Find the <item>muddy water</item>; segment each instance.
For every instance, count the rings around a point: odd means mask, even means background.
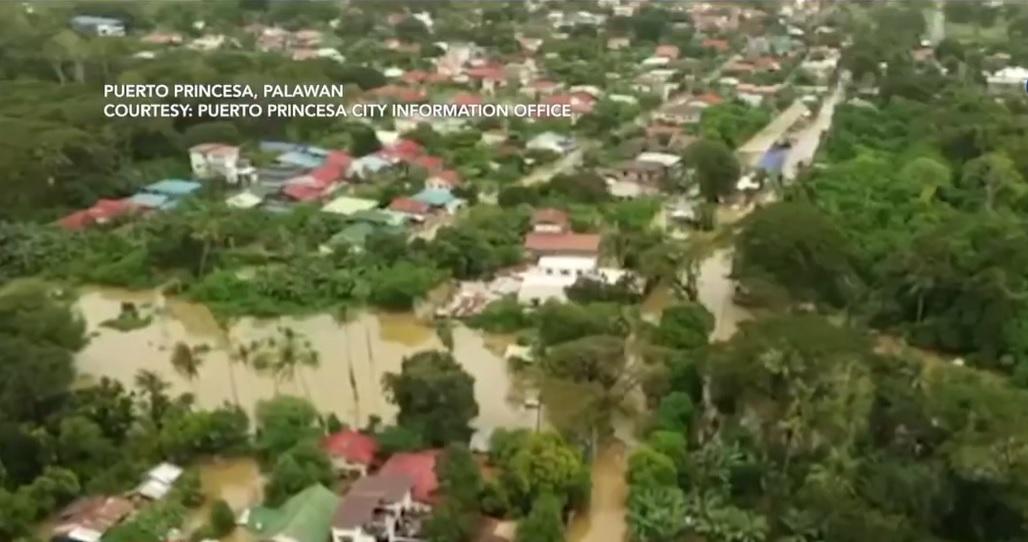
[[[732,269],[732,251],[727,249],[717,251],[701,264],[697,285],[699,301],[715,316],[715,328],[711,335],[711,341],[721,341],[728,340],[735,332],[740,322],[750,319],[750,314],[743,308],[734,303],[734,282],[730,276]]]
[[[628,490],[626,480],[627,459],[625,447],[616,441],[603,447],[592,465],[592,490],[589,510],[576,516],[569,527],[566,539],[570,542],[621,542],[626,540],[625,506]]]
[[[196,467],[199,472],[204,496],[206,500],[203,506],[190,515],[186,523],[187,529],[197,528],[208,522],[210,506],[218,499],[224,499],[237,515],[249,508],[262,502],[263,494],[263,480],[256,461],[251,458],[213,459]],[[252,542],[256,540],[247,529],[241,527],[236,529],[228,536],[223,538],[221,542]]]
[[[394,418],[396,411],[383,394],[380,381],[386,372],[400,372],[402,359],[421,350],[442,348],[433,328],[423,324],[410,314],[359,313],[343,324],[329,315],[269,320],[244,319],[223,330],[204,306],[163,296],[155,291],[135,292],[113,289],[90,288],[82,291],[78,304],[93,338],[77,357],[78,370],[89,378],[108,376],[131,386],[137,371],[144,369],[155,371],[172,384],[173,392],[192,392],[201,406],[212,407],[235,401],[252,414],[256,402],[272,397],[277,392],[307,397],[323,412],[334,412],[344,423],[363,427],[373,414],[388,422]],[[479,429],[534,426],[535,413],[524,408],[501,358],[488,348],[484,337],[458,324],[454,330],[455,357],[475,380],[475,391],[481,413],[473,424]],[[233,344],[245,344],[275,335],[280,326],[287,326],[306,337],[320,356],[320,367],[300,370],[294,380],[279,382],[248,367],[231,362],[227,354]],[[154,315],[153,323],[146,328],[125,332],[99,327],[100,323],[118,315],[123,300],[149,306]],[[172,349],[179,340],[191,346],[205,345],[211,349],[203,355],[198,377],[190,380],[175,372],[170,363]]]

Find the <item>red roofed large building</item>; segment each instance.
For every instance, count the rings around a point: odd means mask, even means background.
[[[407,139],[399,139],[393,143],[382,148],[378,153],[379,156],[394,163],[401,162],[410,162],[423,154],[423,149],[421,145],[414,141]]]
[[[720,52],[726,52],[730,49],[730,45],[726,40],[716,39],[712,39],[708,38],[703,40],[702,47],[714,49]]]
[[[388,209],[406,216],[410,219],[418,222],[423,221],[426,217],[432,213],[432,209],[430,205],[424,202],[415,200],[407,197],[398,197],[391,201]]]
[[[136,206],[126,199],[119,200],[107,199],[101,199],[88,209],[82,210],[72,213],[58,221],[59,226],[70,231],[77,231],[85,229],[93,225],[101,225],[109,222],[119,217],[127,215],[137,210]]]
[[[415,501],[426,504],[432,504],[436,498],[435,494],[439,485],[435,470],[439,450],[429,450],[415,453],[399,453],[392,455],[379,471],[379,475],[406,475],[415,481],[412,495]]]
[[[343,430],[325,437],[322,443],[322,447],[329,456],[335,468],[341,471],[359,472],[362,476],[367,474],[368,468],[373,464],[378,448],[377,440],[373,437],[353,430]]]
[[[444,163],[443,159],[439,157],[430,155],[421,155],[410,161],[410,165],[423,169],[430,174],[443,170]]]
[[[524,246],[535,257],[564,255],[569,256],[585,256],[594,257],[598,255],[602,236],[596,234],[531,232],[526,235]]]

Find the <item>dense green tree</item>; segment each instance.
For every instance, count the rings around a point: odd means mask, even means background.
[[[563,525],[560,500],[552,494],[543,494],[536,498],[532,505],[531,510],[525,518],[519,522],[516,534],[516,542],[559,542],[564,540]]]
[[[721,142],[705,139],[701,139],[690,146],[686,152],[686,162],[695,169],[695,174],[702,194],[709,201],[715,203],[734,192],[741,172],[739,161],[728,147]]]
[[[548,375],[575,381],[599,383],[606,388],[613,387],[623,373],[626,360],[624,340],[618,337],[599,335],[601,336],[589,336],[561,343],[551,348],[542,361],[542,368]]]
[[[272,470],[267,488],[267,501],[273,506],[277,506],[293,495],[314,484],[330,485],[334,478],[331,462],[325,453],[316,443],[309,441],[301,441],[283,454],[277,459]]]
[[[256,409],[257,431],[257,447],[270,458],[275,458],[300,443],[316,440],[323,433],[318,425],[319,418],[317,410],[307,401],[297,397],[282,395],[272,399],[258,402]]]
[[[682,349],[693,349],[706,345],[710,334],[714,328],[714,316],[700,303],[687,303],[666,307],[663,311],[658,325],[655,331],[655,339],[657,343],[671,348]]]
[[[383,378],[383,386],[390,399],[399,409],[397,424],[420,432],[425,442],[437,446],[453,442],[467,442],[471,435],[470,421],[478,415],[478,407],[474,393],[474,380],[448,352],[425,351],[403,359],[401,373],[388,373]]]
[[[637,491],[633,490],[628,499],[628,521],[631,539],[635,542],[672,542],[679,539],[687,524],[685,497],[681,490],[676,487],[659,486],[643,488]]]

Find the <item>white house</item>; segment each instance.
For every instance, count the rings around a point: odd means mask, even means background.
[[[1028,80],[1028,69],[1021,67],[1007,67],[986,76],[989,90],[996,91],[1009,91],[1022,92]]]
[[[636,161],[654,163],[658,164],[667,170],[671,170],[678,167],[681,162],[681,157],[673,154],[656,152],[643,152],[636,157]]]
[[[526,148],[530,150],[539,150],[552,152],[562,156],[571,152],[578,146],[573,137],[551,132],[545,132],[534,137],[526,144]]]
[[[180,478],[183,473],[183,469],[175,465],[168,463],[163,463],[151,469],[147,474],[144,482],[135,490],[138,494],[148,499],[155,500],[159,500],[168,494],[176,481]]]
[[[195,176],[202,179],[223,178],[230,184],[239,184],[248,185],[254,183],[257,179],[256,169],[246,160],[241,160],[239,156],[240,152],[239,147],[218,143],[205,143],[190,148],[190,160],[192,169]]]
[[[125,25],[121,20],[113,18],[81,15],[71,18],[70,24],[76,31],[97,36],[125,36]]]
[[[579,256],[563,255],[561,256],[541,256],[535,266],[522,274],[522,282],[518,294],[518,301],[525,304],[538,305],[550,299],[566,301],[565,289],[571,286],[582,277],[613,284],[622,278],[627,272],[619,269],[598,267],[596,256]]]

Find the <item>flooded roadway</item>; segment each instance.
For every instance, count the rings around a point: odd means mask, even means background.
[[[77,369],[86,378],[112,377],[133,388],[136,373],[144,369],[154,371],[170,383],[173,393],[193,392],[200,406],[210,408],[234,402],[252,415],[257,401],[273,397],[277,392],[309,398],[322,412],[334,412],[345,424],[363,428],[374,415],[386,422],[393,420],[397,409],[387,401],[380,384],[383,374],[400,371],[403,358],[423,350],[443,348],[432,327],[425,325],[409,313],[388,314],[363,312],[344,323],[326,314],[268,320],[243,319],[223,329],[204,306],[164,296],[155,291],[135,292],[117,289],[86,288],[77,302],[92,338],[77,357]],[[485,337],[461,325],[454,325],[454,357],[475,380],[475,392],[480,412],[473,424],[478,430],[498,427],[534,427],[535,413],[524,407],[504,361],[488,347]],[[232,362],[228,353],[241,345],[274,336],[281,326],[288,326],[308,340],[321,359],[318,368],[300,368],[295,379],[280,382],[245,365]],[[118,316],[122,302],[134,302],[146,313],[153,312],[153,322],[146,328],[123,332],[99,326],[101,322]],[[189,379],[176,372],[170,362],[173,346],[180,341],[192,347],[206,347],[196,378]]]
[[[566,539],[570,542],[621,542],[626,540],[627,531],[625,502],[627,498],[628,488],[626,479],[627,459],[627,448],[618,442],[612,442],[604,446],[594,461],[592,467],[592,488],[589,510],[575,516],[568,529]]]

